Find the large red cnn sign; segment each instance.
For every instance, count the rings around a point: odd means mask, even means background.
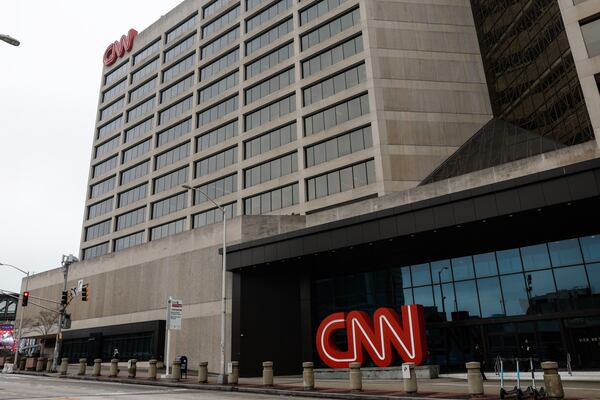
[[[380,308],[376,310],[372,320],[367,313],[360,311],[342,312],[331,314],[321,322],[317,332],[317,347],[319,355],[325,364],[332,368],[348,368],[351,362],[364,363],[364,356],[365,350],[377,366],[386,367],[391,365],[395,355],[393,349],[406,362],[413,362],[420,366],[426,359],[427,353],[426,336],[423,309],[422,305],[406,305],[401,307],[402,320],[392,308]],[[334,332],[345,329],[348,340],[348,350],[341,350],[334,343]]]
[[[133,44],[134,40],[138,33],[135,29],[130,29],[127,35],[123,35],[120,40],[110,44],[104,53],[103,59],[104,65],[109,66],[116,62],[117,59],[124,56],[125,53],[131,51]]]

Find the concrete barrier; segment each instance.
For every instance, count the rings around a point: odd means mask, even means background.
[[[128,361],[128,378],[134,379],[136,377],[137,363],[137,359],[132,359]]]
[[[27,359],[23,357],[22,357],[17,361],[19,361],[18,368],[19,366],[19,370],[25,370],[26,367],[26,363]]]
[[[467,372],[468,392],[471,395],[483,395],[484,393],[483,379],[481,373],[481,364],[478,362],[467,362],[466,365]]]
[[[232,384],[237,385],[239,380],[239,362],[237,361],[232,361],[231,364],[231,372],[229,375],[228,380],[230,384]]]
[[[303,371],[303,386],[304,390],[312,390],[315,388],[314,369],[314,363],[312,362],[304,362],[302,363]]]
[[[119,360],[115,358],[114,357],[111,361],[109,373],[109,377],[117,377],[119,373],[118,362]]]
[[[155,380],[157,376],[157,360],[155,359],[151,359],[150,361],[149,359],[148,378],[149,379]]]
[[[263,369],[262,377],[263,379],[263,386],[273,386],[274,382],[273,374],[273,362],[271,361],[266,361],[262,363]]]
[[[60,375],[67,375],[69,359],[67,358],[63,358],[61,359],[60,370],[59,368]]]
[[[544,381],[546,393],[549,399],[564,399],[564,391],[560,375],[558,373],[558,366],[557,362],[548,361],[541,363],[544,375]]]
[[[404,390],[406,393],[417,393],[418,389],[417,378],[415,368],[415,363],[402,363],[403,372],[403,376]],[[408,375],[404,376],[404,371],[407,367],[408,371]]]
[[[37,359],[36,368],[36,372],[43,372],[46,368],[46,363],[47,359],[44,357],[38,357]]]
[[[208,362],[204,361],[199,363],[198,376],[198,383],[207,383],[208,381]]]
[[[349,376],[350,388],[352,392],[357,392],[362,390],[362,376],[360,368],[361,364],[357,362],[354,362],[349,364]]]
[[[46,372],[48,372],[48,373],[52,372],[52,367],[54,359],[52,358],[48,358],[46,364]]]
[[[86,358],[82,358],[80,359],[79,360],[79,365],[78,374],[76,375],[84,376],[86,372],[87,360]]]
[[[95,360],[94,358],[94,363],[92,375],[95,376],[101,376],[102,360],[103,359],[97,358]]]
[[[172,379],[176,381],[182,380],[181,379],[181,361],[177,360],[174,360],[172,364]]]

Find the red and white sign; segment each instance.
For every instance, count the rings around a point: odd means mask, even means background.
[[[127,35],[123,35],[120,40],[110,44],[104,53],[103,60],[105,66],[109,66],[115,63],[117,59],[122,57],[133,48],[133,44],[134,40],[138,33],[135,29],[130,29]]]
[[[406,305],[401,307],[402,319],[392,308],[379,308],[375,312],[372,320],[366,312],[360,311],[342,312],[331,314],[321,322],[317,332],[317,350],[323,362],[332,368],[348,368],[351,362],[364,363],[364,354],[365,350],[377,366],[386,367],[392,364],[395,354],[393,348],[405,362],[413,362],[418,365],[422,364],[427,358],[427,349],[423,307],[419,305]],[[334,332],[345,329],[348,340],[348,350],[341,350],[334,343]]]

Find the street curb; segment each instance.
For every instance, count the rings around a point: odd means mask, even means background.
[[[23,371],[18,371],[13,374],[33,376],[40,376],[67,379],[132,384],[162,387],[182,388],[198,390],[233,392],[279,396],[327,399],[360,400],[406,400],[427,399],[427,397],[421,396],[399,396],[377,395],[353,393],[332,393],[317,390],[311,391],[280,389],[275,387],[269,388],[248,387],[228,385],[200,384],[195,384],[185,383],[163,380],[150,380],[142,378],[136,379],[124,378],[113,378],[102,376],[98,377],[87,375],[83,376],[71,375],[61,375]],[[466,396],[461,398],[444,397],[444,400],[464,400],[470,397]]]

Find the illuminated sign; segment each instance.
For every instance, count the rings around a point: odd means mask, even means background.
[[[135,29],[130,29],[127,35],[123,35],[120,40],[110,44],[104,53],[103,60],[105,66],[109,66],[115,63],[117,59],[124,56],[126,52],[128,52],[132,50],[134,40],[138,33]]]
[[[15,346],[14,335],[14,326],[11,324],[0,324],[0,350],[5,350],[14,351]]]
[[[365,350],[376,365],[380,367],[387,367],[391,365],[395,355],[392,348],[400,355],[404,362],[413,362],[418,365],[422,364],[427,358],[427,350],[423,309],[422,305],[406,305],[401,307],[402,319],[392,308],[380,308],[375,311],[372,321],[368,314],[362,311],[340,312],[329,315],[321,323],[317,332],[317,350],[324,363],[332,368],[348,368],[350,362],[364,363],[364,354]],[[336,331],[345,330],[348,344],[348,350],[342,350],[337,347],[334,340]]]

